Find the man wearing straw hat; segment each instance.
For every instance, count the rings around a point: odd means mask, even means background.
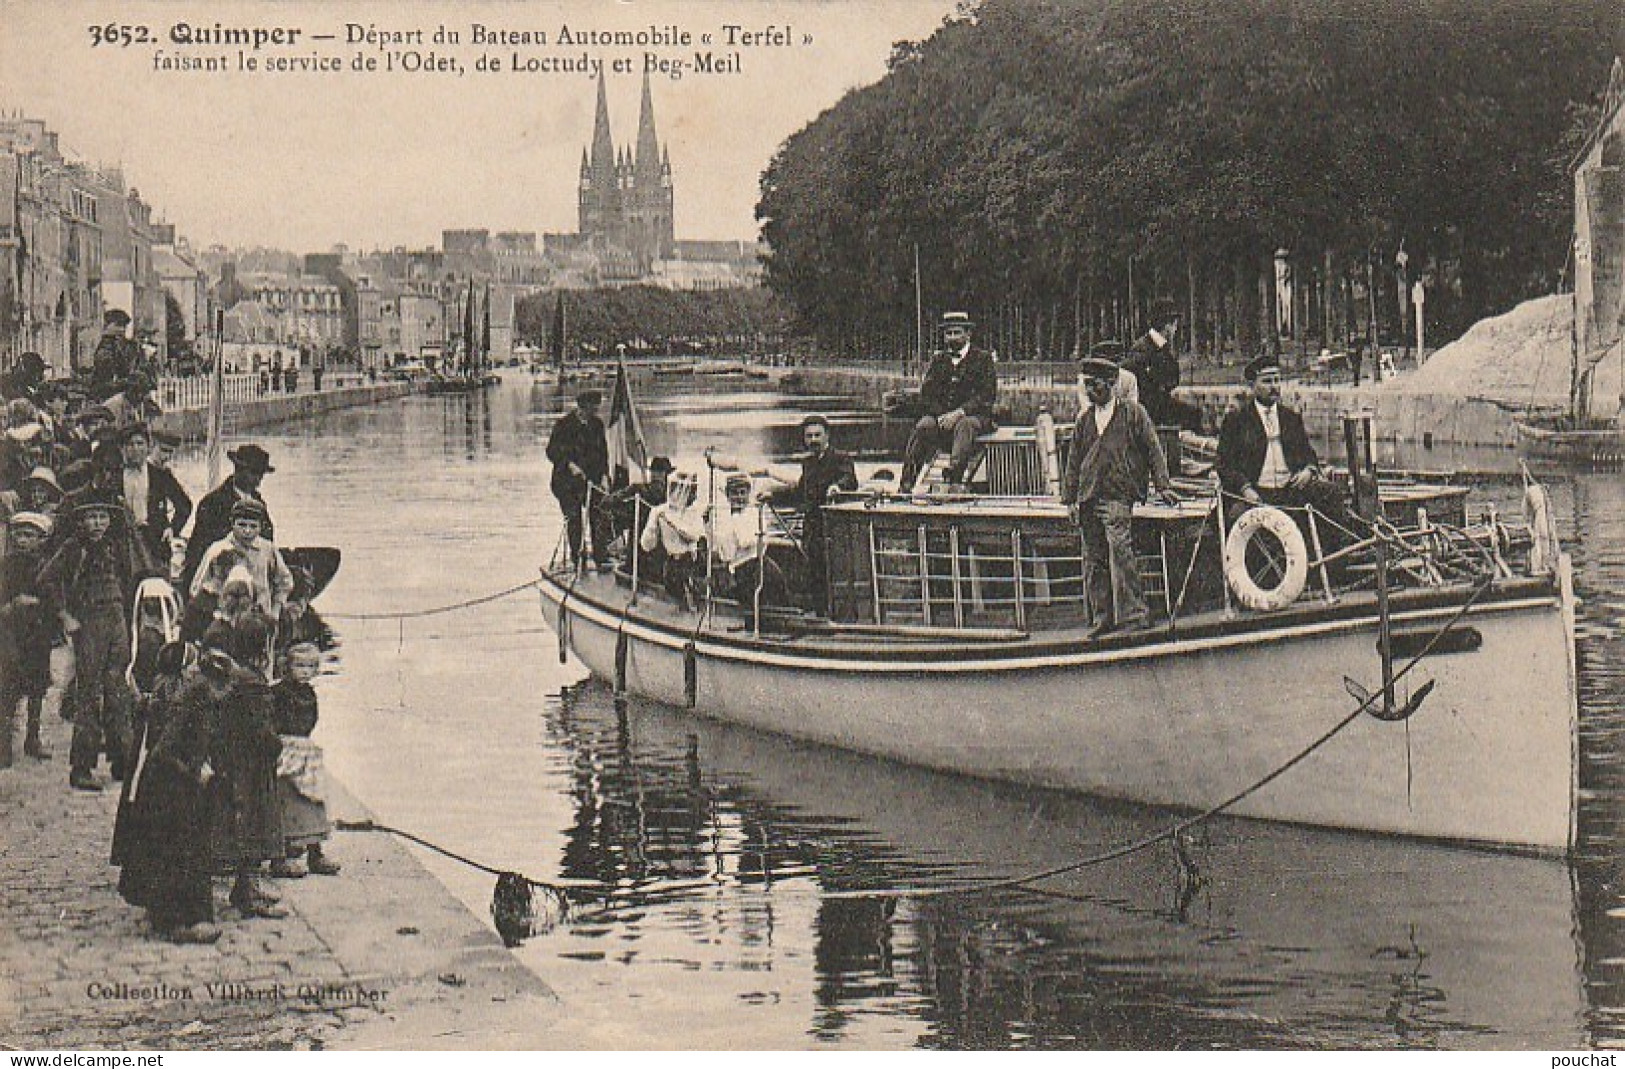
[[[962,483],[978,436],[993,427],[992,413],[998,390],[996,366],[990,353],[972,346],[973,321],[965,312],[949,312],[944,314],[940,328],[944,348],[934,356],[919,392],[925,414],[917,421],[907,444],[899,490],[908,494],[918,474],[945,445],[951,456],[943,480],[951,486]]]

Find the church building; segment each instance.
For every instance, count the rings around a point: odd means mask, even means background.
[[[604,76],[599,74],[595,123],[590,150],[583,150],[579,181],[578,228],[581,242],[601,254],[628,256],[637,275],[647,274],[655,261],[673,257],[676,247],[674,232],[674,196],[669,151],[661,149],[656,131],[648,72],[644,74],[640,120],[635,148],[616,148],[612,139]]]

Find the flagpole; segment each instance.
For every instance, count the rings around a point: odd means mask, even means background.
[[[206,446],[206,484],[212,488],[219,484],[223,427],[223,356],[224,308],[217,308],[215,314],[215,327],[213,343],[214,355],[210,386]]]
[[[915,366],[922,369],[924,365],[923,320],[923,297],[918,242],[913,245],[915,297],[916,301],[916,337]]]

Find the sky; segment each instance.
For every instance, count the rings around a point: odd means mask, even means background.
[[[596,90],[594,71],[513,69],[598,61],[605,66],[612,131],[617,146],[635,143],[644,66],[655,63],[650,82],[660,138],[672,157],[678,238],[754,238],[759,176],[779,144],[850,90],[881,78],[894,42],[929,37],[959,0],[586,0],[459,2],[448,0],[157,0],[0,0],[0,110],[46,120],[72,158],[122,166],[127,182],[197,247],[217,243],[316,251],[341,242],[360,249],[438,244],[442,228],[575,232],[580,155],[591,139]],[[647,40],[563,43],[562,32],[643,34]],[[181,58],[220,61],[223,71],[163,69]],[[475,43],[475,25],[531,40]],[[695,71],[696,57],[709,52],[721,71]],[[451,64],[453,70],[402,70],[407,65]],[[435,36],[441,27],[458,35],[457,44]],[[216,42],[220,29],[244,39]],[[475,69],[484,56],[496,70]]]

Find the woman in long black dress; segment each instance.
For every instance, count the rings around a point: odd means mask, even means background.
[[[230,676],[216,665],[183,669],[184,647],[177,642],[160,653],[160,678],[149,701],[148,744],[145,757],[132,774],[114,843],[114,862],[122,865],[119,892],[130,904],[146,907],[155,935],[179,943],[210,943],[221,934],[214,922],[212,880],[215,865],[211,832],[215,774],[210,758],[218,730],[218,709],[233,687]]]

